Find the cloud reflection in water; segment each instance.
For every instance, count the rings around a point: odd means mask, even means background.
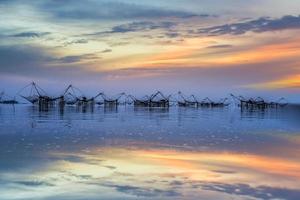
[[[1,113],[4,120],[0,124],[1,136],[0,171],[0,199],[44,200],[61,199],[190,199],[285,199],[297,200],[300,194],[300,160],[298,156],[300,141],[299,134],[287,132],[299,129],[297,123],[287,122],[280,118],[286,114],[275,112],[257,116],[253,113],[246,114],[240,114],[240,118],[225,118],[231,115],[229,110],[173,110],[161,112],[138,110],[122,110],[106,113],[96,109],[93,113],[81,113],[73,110],[68,110],[61,116],[51,113],[41,113],[30,110],[20,113],[19,107],[14,115],[10,115],[4,108]],[[37,124],[28,130],[28,120]],[[272,134],[272,130],[277,130],[278,125],[282,127],[282,131]],[[16,119],[19,119],[16,127],[12,128]],[[237,128],[229,133],[230,127]],[[215,124],[208,124],[214,120]],[[248,126],[251,133],[247,133]],[[233,136],[238,137],[236,142]],[[210,143],[215,145],[206,145]]]

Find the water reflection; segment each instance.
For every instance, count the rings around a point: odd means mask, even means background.
[[[171,108],[167,110],[159,109],[153,110],[121,106],[118,110],[96,107],[92,110],[81,110],[75,107],[66,107],[63,111],[56,109],[41,112],[36,107],[26,106],[16,106],[14,113],[9,106],[0,106],[0,199],[15,199],[122,199],[293,199],[298,200],[300,195],[300,138],[299,107],[271,110],[267,110],[263,113],[251,111],[247,112],[229,108],[209,109]]]

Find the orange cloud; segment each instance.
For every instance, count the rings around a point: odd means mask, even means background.
[[[294,161],[257,155],[252,155],[229,153],[225,153],[219,152],[215,153],[205,152],[200,153],[198,152],[188,152],[168,151],[164,150],[158,151],[152,150],[154,151],[145,151],[135,152],[139,155],[143,155],[145,159],[146,158],[156,159],[157,162],[161,163],[161,165],[168,165],[171,167],[191,170],[192,171],[196,171],[202,167],[208,167],[212,168],[223,165],[239,167],[241,169],[246,169],[256,171],[262,173],[268,173],[287,176],[296,177],[300,178],[299,163]]]
[[[283,76],[293,73],[297,67],[295,63],[299,61],[300,49],[300,38],[293,32],[280,32],[280,34],[272,33],[251,34],[240,36],[221,36],[215,37],[185,38],[183,41],[169,45],[161,45],[159,41],[149,44],[141,39],[137,42],[123,46],[115,47],[112,54],[104,55],[103,60],[83,67],[87,70],[110,74],[106,79],[111,80],[142,78],[164,76],[166,71],[160,71],[164,69],[167,70],[171,68],[191,70],[189,68],[224,68],[221,70],[226,70],[226,68],[243,68],[243,73],[247,72],[248,68],[251,72],[251,64],[254,68],[262,65],[261,72],[265,74],[260,74],[262,84],[248,85],[245,87],[256,88],[266,88],[270,89],[275,88],[299,87],[298,77],[294,75],[280,80],[269,83],[263,83],[266,82],[263,78],[269,74],[268,80],[272,80],[275,73],[278,78],[282,72]],[[129,72],[128,69],[138,69],[138,71],[133,71]],[[208,48],[213,46],[218,46],[221,48]],[[149,69],[161,69],[158,71],[152,71]],[[271,63],[275,65],[271,68]],[[264,64],[269,67],[264,68]],[[267,72],[272,69],[271,73]]]
[[[276,89],[293,88],[300,88],[300,74],[296,74],[298,75],[293,75],[286,77],[282,79],[269,82],[256,84],[249,85],[248,87],[252,88],[261,89]]]
[[[155,178],[159,177],[159,179],[169,176],[185,178],[190,181],[201,181],[227,183],[243,182],[255,185],[269,185],[277,187],[282,187],[297,188],[300,180],[300,164],[298,159],[288,157],[276,157],[265,155],[236,153],[230,152],[211,152],[185,151],[165,149],[124,149],[116,147],[110,147],[93,150],[87,154],[76,154],[73,156],[79,156],[84,160],[81,162],[68,162],[64,161],[59,165],[54,165],[62,170],[71,171],[76,174],[89,174],[96,178],[113,173],[104,166],[110,166],[117,170],[118,173],[127,174],[131,174],[135,181],[141,183],[145,183],[150,177]],[[66,154],[59,153],[55,155],[68,156],[71,154]],[[279,182],[277,180],[284,180]]]
[[[170,46],[170,48],[162,48],[146,56],[138,61],[137,66],[152,67],[159,67],[179,66],[186,67],[190,66],[207,67],[219,67],[231,65],[263,63],[274,61],[279,61],[289,59],[297,59],[300,54],[300,38],[294,38],[289,40],[282,38],[272,41],[267,42],[263,40],[270,40],[270,35],[267,35],[263,38],[249,38],[223,38],[219,37],[215,38],[189,38],[177,45]],[[213,41],[219,44],[227,44],[228,48],[221,49],[205,48],[211,45]]]

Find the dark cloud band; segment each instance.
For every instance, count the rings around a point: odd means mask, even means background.
[[[293,16],[289,15],[278,19],[262,18],[245,22],[228,24],[206,28],[198,29],[198,33],[206,34],[214,36],[221,35],[229,34],[234,35],[240,35],[250,31],[260,33],[258,32],[276,31],[290,29],[299,29],[300,27],[300,16]]]

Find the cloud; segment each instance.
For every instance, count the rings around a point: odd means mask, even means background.
[[[115,188],[118,192],[120,192],[140,197],[149,197],[164,196],[171,197],[180,196],[180,194],[173,190],[164,190],[152,188],[146,188],[134,186],[125,185],[111,184],[104,184],[104,186],[109,187]]]
[[[281,78],[278,80],[268,81],[270,82],[257,83],[244,86],[247,88],[262,89],[290,89],[294,88],[295,89],[299,89],[300,87],[300,71],[296,74],[291,75]]]
[[[74,55],[62,57],[57,59],[58,62],[59,60],[59,62],[67,64],[68,63],[75,63],[83,61],[96,60],[101,58],[95,54],[91,53],[90,54]]]
[[[180,34],[176,32],[169,32],[165,34],[168,38],[175,38],[180,36]]]
[[[236,171],[228,170],[210,170],[213,172],[223,174],[233,174],[238,173]]]
[[[53,64],[61,63],[65,64],[91,60],[100,58],[94,53],[78,55],[72,55],[68,56],[60,57],[55,56],[51,50],[40,47],[35,46],[21,45],[15,45],[13,46],[0,46],[0,71],[8,71],[15,72],[21,70],[25,72],[29,69],[34,69],[34,71],[39,68],[42,69],[43,67],[46,71],[46,66],[49,66]]]
[[[229,45],[225,44],[226,45],[214,45],[206,47],[206,48],[211,49],[224,49],[233,47],[233,45]]]
[[[146,78],[158,78],[170,80],[171,79],[178,81],[183,80],[195,81],[197,84],[201,84],[209,86],[221,86],[225,87],[238,86],[261,82],[264,81],[269,81],[298,72],[298,70],[291,67],[284,67],[294,65],[294,61],[283,59],[280,61],[277,60],[273,61],[265,61],[267,62],[258,61],[254,63],[248,63],[226,64],[222,65],[216,64],[215,65],[209,64],[203,64],[191,66],[184,65],[171,65],[171,64],[146,67],[138,67],[126,68],[110,71],[107,77],[110,80],[114,80],[143,79],[145,82]],[[247,76],[241,76],[241,74],[247,74]]]
[[[107,80],[127,80],[132,78],[137,79],[142,79],[154,77],[158,77],[170,75],[173,72],[179,69],[177,68],[175,68],[167,69],[163,67],[161,68],[145,68],[141,67],[139,68],[124,68],[116,70],[111,71],[105,74],[106,81]]]
[[[12,182],[16,184],[25,186],[30,187],[46,186],[55,186],[54,184],[42,181],[14,181],[16,182]]]
[[[169,29],[175,26],[177,24],[173,22],[159,22],[155,23],[153,22],[145,21],[143,22],[135,22],[118,26],[113,27],[111,32],[114,33],[119,33],[132,32],[143,31],[159,29]]]
[[[87,70],[78,62],[88,62],[99,58],[98,56],[92,53],[91,54],[75,55],[66,56],[62,57],[58,57],[53,49],[30,45],[10,45],[8,46],[0,46],[0,74],[10,74],[16,76],[36,77],[40,78],[45,77],[49,78],[50,77],[54,78],[62,77],[67,78],[65,77],[80,76],[88,75],[91,73]]]
[[[268,200],[275,199],[281,199],[298,200],[300,195],[300,190],[291,189],[285,188],[278,188],[274,187],[264,186],[253,187],[247,184],[235,184],[215,183],[205,183],[201,184],[201,189],[212,191],[225,193],[243,196],[249,196],[255,198]]]
[[[86,159],[80,156],[72,155],[67,155],[59,157],[54,157],[54,159],[61,159],[65,161],[76,163],[83,163],[87,160]]]
[[[51,32],[22,32],[20,33],[19,33],[12,35],[9,36],[13,37],[17,37],[32,38],[36,38],[41,37],[47,35],[51,34],[49,33]]]
[[[74,44],[84,44],[88,43],[88,40],[86,39],[76,39],[78,40],[74,40],[67,42],[65,42],[64,45],[66,46]]]
[[[290,29],[300,29],[300,16],[296,16],[288,15],[278,19],[262,18],[261,18],[254,20],[244,22],[228,24],[206,28],[198,29],[198,33],[211,35],[214,36],[229,34],[234,35],[239,35],[244,34],[251,31],[257,33],[271,31],[276,31]]]
[[[159,29],[166,29],[168,30],[176,26],[178,24],[174,22],[163,21],[165,22],[157,22],[145,21],[142,21],[138,22],[134,22],[120,25],[112,27],[113,28],[109,31],[97,32],[89,34],[86,34],[87,36],[100,35],[112,34],[119,33],[139,32],[148,31]]]
[[[117,169],[117,167],[113,166],[103,166],[111,170],[113,170]]]
[[[155,7],[150,6],[119,2],[101,1],[81,1],[71,0],[61,1],[49,0],[44,3],[39,4],[38,7],[42,10],[48,12],[57,18],[62,19],[85,20],[106,20],[143,19],[151,19],[174,18],[180,18],[203,17],[207,17],[210,15],[204,14],[196,14],[188,12],[182,11],[172,10]]]
[[[127,41],[117,42],[111,41],[107,41],[108,44],[112,47],[125,46],[129,44],[131,43]]]
[[[0,68],[1,72],[8,72],[6,71],[14,72],[18,72],[26,70],[35,66],[41,65],[43,63],[45,64],[51,61],[53,61],[53,57],[51,57],[49,52],[45,49],[38,47],[27,46],[19,45],[15,45],[11,46],[0,46]]]
[[[112,52],[112,49],[106,49],[102,51],[100,52],[102,53],[108,53]]]

